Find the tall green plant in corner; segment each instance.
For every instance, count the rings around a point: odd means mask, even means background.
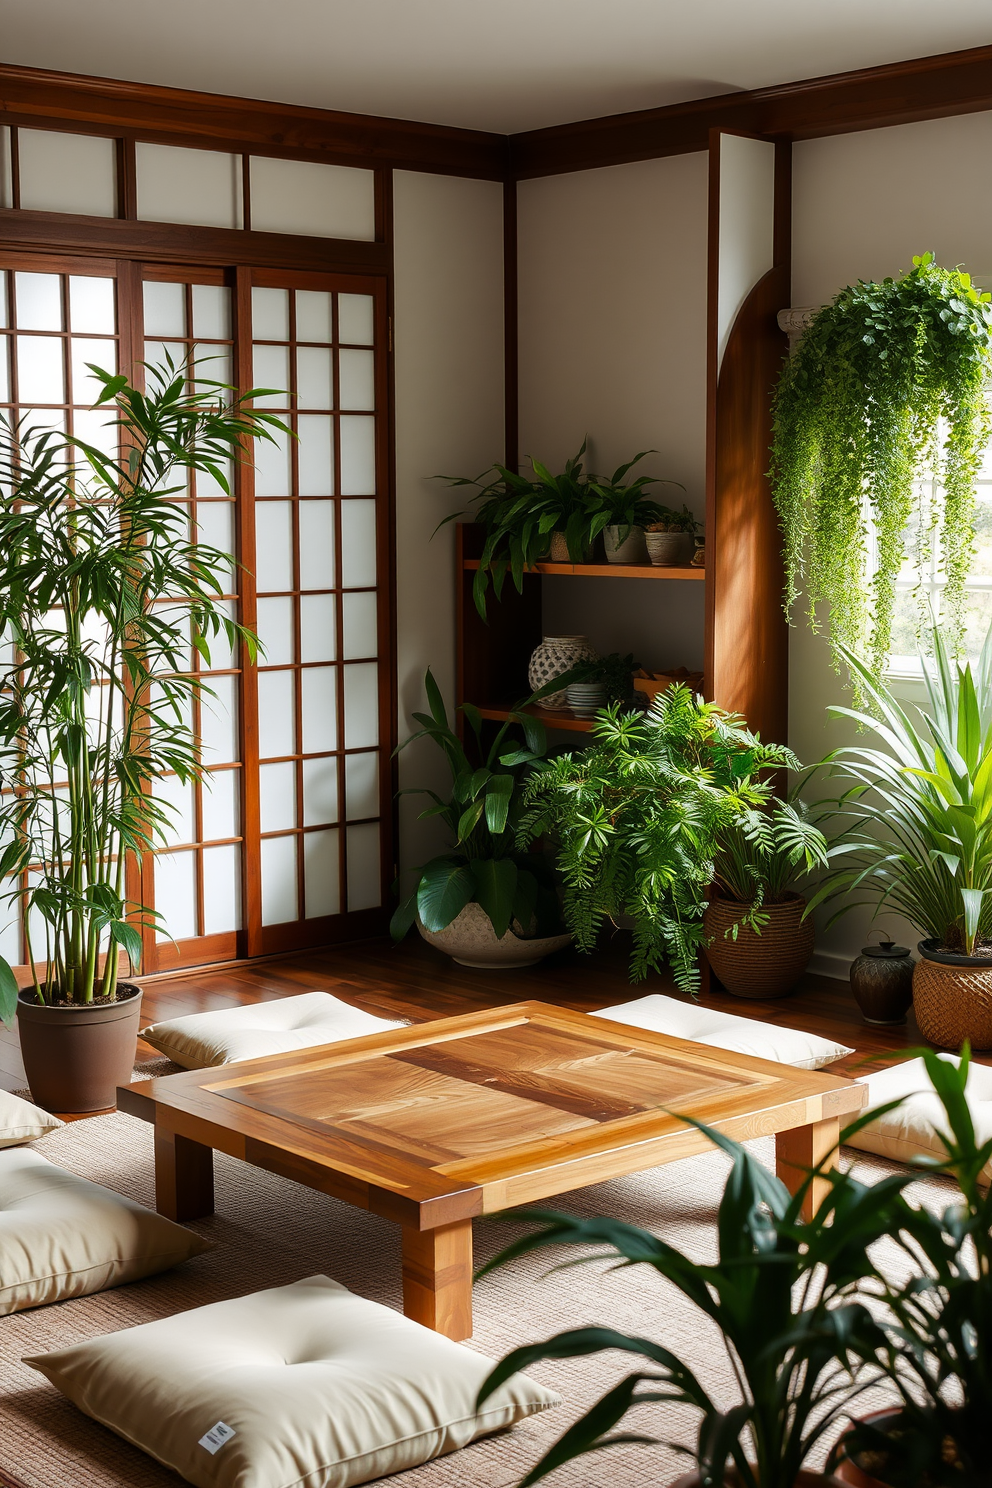
[[[774,398],[774,433],[770,479],[785,538],[787,611],[804,591],[808,617],[815,630],[820,602],[829,606],[831,643],[838,670],[843,646],[864,659],[874,675],[879,676],[890,651],[895,580],[905,562],[908,531],[912,560],[922,573],[939,538],[945,585],[944,613],[949,635],[962,633],[964,584],[972,559],[975,482],[992,427],[985,386],[992,371],[992,297],[973,286],[967,273],[940,268],[927,252],[902,277],[846,288],[817,315],[783,370]],[[936,502],[919,490],[920,476],[933,476],[941,493]]]

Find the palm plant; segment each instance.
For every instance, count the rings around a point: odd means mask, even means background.
[[[3,423],[0,442],[0,693],[0,876],[10,887],[3,896],[18,908],[28,952],[34,997],[39,1003],[84,1003],[116,997],[119,947],[138,965],[142,927],[154,913],[126,896],[126,867],[162,840],[169,810],[155,794],[155,782],[167,771],[185,782],[202,776],[199,746],[190,721],[192,697],[210,691],[190,669],[191,645],[209,665],[211,639],[221,634],[254,654],[254,636],[231,619],[220,599],[235,559],[195,539],[185,503],[187,472],[198,471],[228,491],[227,467],[258,438],[268,438],[281,421],[245,405],[259,389],[238,398],[218,382],[191,381],[192,369],[169,363],[149,370],[149,390],[143,394],[125,378],[90,368],[104,386],[98,404],[114,414],[122,452],[119,457],[46,430]],[[11,1023],[18,993],[11,966],[0,957],[0,1014]]]
[[[564,915],[580,950],[592,950],[603,921],[627,916],[633,920],[632,980],[641,979],[668,955],[678,986],[694,995],[699,983],[698,953],[705,941],[702,919],[721,839],[735,823],[742,823],[771,796],[771,786],[760,779],[761,771],[799,764],[786,747],[764,743],[744,728],[742,720],[695,696],[685,685],[675,685],[658,695],[649,714],[621,713],[616,704],[599,714],[592,730],[594,744],[577,755],[564,754],[539,766],[524,788],[525,809],[517,836],[520,848],[547,832],[558,844],[557,864],[565,883]]]
[[[761,912],[763,904],[783,902],[788,896],[791,884],[802,874],[827,866],[827,841],[817,825],[810,819],[809,809],[796,795],[787,800],[773,799],[741,821],[733,824],[721,836],[716,858],[713,883],[720,895],[746,907],[741,921],[758,933],[769,917]]]

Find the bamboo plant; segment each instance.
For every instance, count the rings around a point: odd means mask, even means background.
[[[211,643],[218,635],[255,657],[254,635],[230,618],[223,600],[236,559],[196,539],[186,501],[190,471],[228,491],[230,463],[246,456],[255,438],[272,438],[281,421],[249,406],[258,389],[242,396],[169,360],[148,372],[146,393],[124,377],[90,367],[103,388],[98,401],[119,433],[118,455],[23,421],[0,423],[0,865],[1,896],[17,911],[24,935],[34,998],[45,1004],[84,1004],[116,996],[119,950],[139,966],[142,928],[160,917],[127,895],[127,867],[163,841],[171,810],[156,794],[156,782],[169,771],[184,783],[203,777],[203,764],[192,722],[192,700],[211,691],[191,667],[193,649],[209,664]],[[0,1016],[12,1023],[18,994],[12,967],[0,957]]]

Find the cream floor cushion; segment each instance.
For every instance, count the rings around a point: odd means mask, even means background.
[[[327,993],[311,992],[295,996],[185,1016],[152,1025],[142,1031],[140,1036],[163,1054],[185,1068],[198,1069],[350,1039],[405,1026],[405,1020],[388,1020],[363,1011]]]
[[[0,1152],[0,1315],[92,1293],[165,1270],[211,1247],[197,1235],[120,1195],[58,1167],[33,1150],[11,1148]]]
[[[861,1077],[859,1081],[867,1086],[869,1096],[863,1115],[893,1100],[903,1100],[899,1107],[878,1118],[855,1136],[849,1145],[902,1162],[918,1157],[946,1158],[946,1150],[936,1132],[947,1127],[946,1115],[929,1079],[923,1058],[916,1058]],[[972,1063],[969,1070],[966,1097],[971,1112],[977,1139],[980,1144],[992,1139],[992,1068]],[[991,1162],[981,1175],[986,1185],[992,1180]],[[941,1053],[940,1058],[959,1063],[958,1057]]]
[[[775,1061],[809,1070],[817,1069],[853,1052],[851,1048],[797,1029],[786,1028],[657,994],[651,994],[621,1005],[599,1010],[594,1015],[749,1056]]]
[[[54,1116],[29,1102],[7,1091],[0,1090],[0,1149],[18,1145],[38,1139],[51,1131],[62,1127],[64,1123]]]
[[[81,1409],[200,1488],[341,1488],[413,1467],[562,1402],[558,1396],[522,1374],[512,1378],[476,1413],[474,1400],[493,1362],[379,1304],[360,1298],[324,1275],[211,1305],[26,1360]]]

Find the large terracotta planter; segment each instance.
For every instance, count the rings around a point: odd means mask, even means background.
[[[428,931],[418,919],[417,924],[421,935],[427,942],[449,955],[459,964],[480,969],[505,969],[535,965],[547,956],[571,944],[572,936],[568,933],[550,937],[525,938],[510,931],[498,940],[489,918],[479,905],[473,902],[465,906],[451,924],[439,932]]]
[[[970,957],[939,951],[934,940],[923,940],[918,947],[921,959],[917,962],[913,977],[913,1001],[918,1025],[925,1038],[938,1047],[957,1049],[967,1040],[974,1050],[992,1049],[992,957]]]
[[[130,1082],[140,1021],[141,991],[135,984],[118,983],[118,1001],[90,1005],[50,1006],[37,1003],[30,991],[21,992],[16,1010],[22,1057],[33,1101],[46,1110],[77,1114],[116,1106],[116,1088]]]
[[[835,1477],[838,1482],[849,1485],[853,1488],[890,1488],[884,1482],[864,1470],[853,1460],[845,1459],[835,1468]],[[888,1409],[869,1413],[863,1419],[880,1426],[884,1421],[896,1418],[899,1410]],[[851,1428],[844,1435],[848,1435]]]
[[[759,936],[749,926],[739,923],[744,907],[737,902],[713,896],[704,914],[703,925],[709,940],[706,955],[713,970],[728,992],[744,998],[777,998],[790,992],[810,961],[814,947],[814,928],[811,920],[801,919],[806,902],[800,895],[790,893],[782,902],[764,904],[761,911],[769,917]],[[724,934],[738,923],[737,938]]]

